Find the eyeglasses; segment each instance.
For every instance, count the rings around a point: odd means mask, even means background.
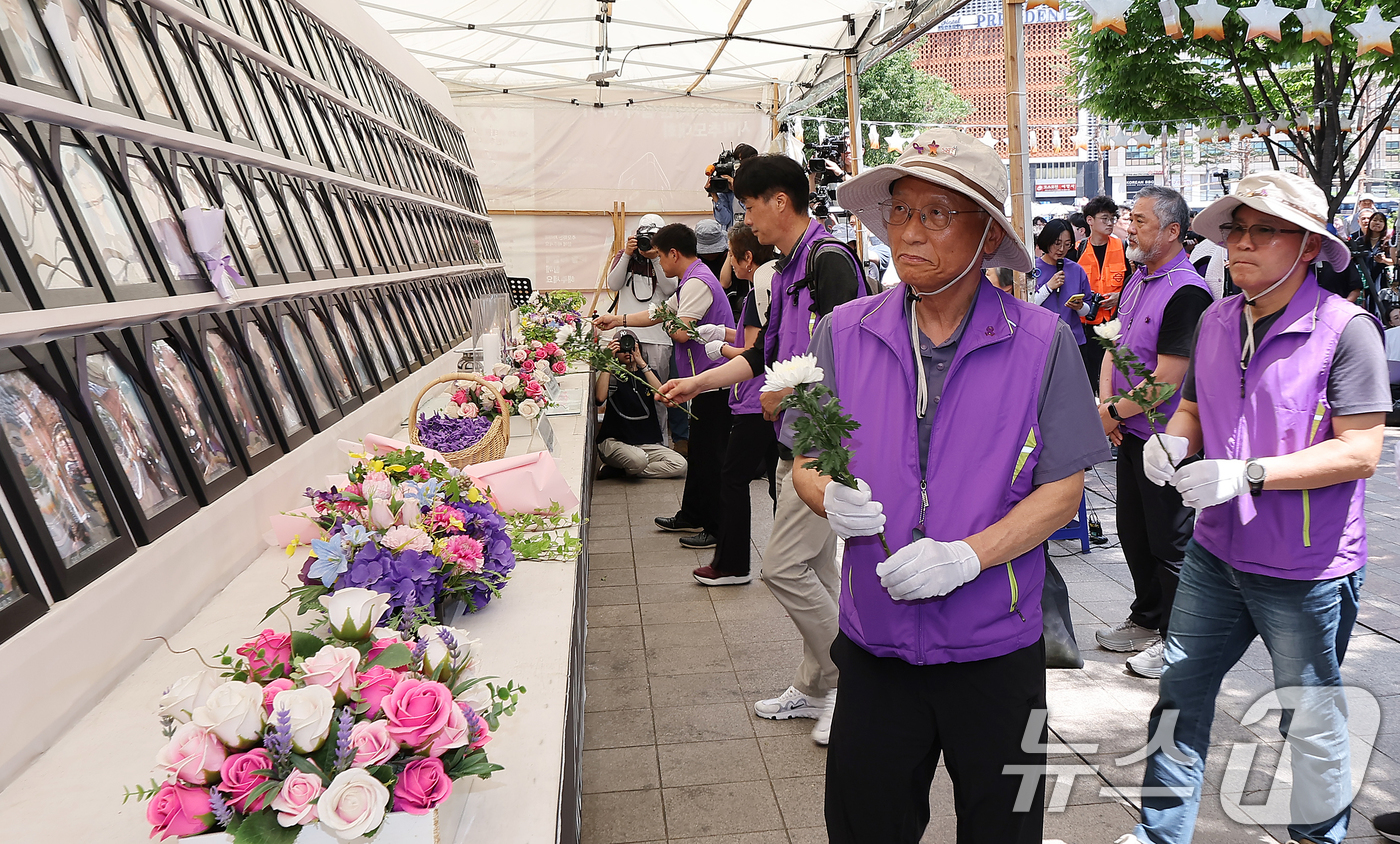
[[[1111,224],[1116,222],[1118,218],[1114,215],[1105,213],[1106,214],[1100,214],[1090,218],[1104,224]]]
[[[1220,236],[1226,243],[1236,244],[1243,240],[1247,232],[1252,244],[1265,244],[1272,243],[1280,234],[1304,233],[1303,229],[1283,229],[1266,225],[1258,225],[1246,226],[1239,224],[1232,223],[1220,226]]]
[[[956,210],[940,205],[930,205],[920,209],[916,209],[906,204],[891,200],[878,203],[883,220],[889,225],[904,225],[917,213],[921,224],[927,229],[933,231],[945,230],[951,225],[955,215],[962,214],[985,214],[985,210]]]

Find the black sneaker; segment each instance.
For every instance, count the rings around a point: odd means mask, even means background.
[[[693,572],[693,576],[698,583],[707,586],[717,586],[744,585],[752,582],[752,574],[748,573],[740,575],[721,572],[708,565],[697,568]]]
[[[1383,836],[1390,841],[1400,841],[1400,813],[1393,813],[1380,814],[1373,821],[1374,828]]]
[[[711,548],[717,546],[717,538],[706,531],[703,530],[690,536],[681,537],[679,541],[682,546],[692,549],[698,549]]]
[[[608,464],[601,464],[596,476],[598,480],[605,480],[628,477],[626,471],[618,467]]]
[[[699,532],[703,530],[702,526],[690,522],[677,513],[677,515],[672,517],[657,517],[654,521],[657,526],[663,530],[675,532]]]

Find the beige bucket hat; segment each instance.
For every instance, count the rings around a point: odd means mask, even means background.
[[[1223,242],[1219,228],[1232,222],[1234,210],[1244,205],[1266,214],[1280,218],[1309,232],[1323,235],[1321,258],[1337,270],[1347,267],[1352,256],[1345,243],[1327,229],[1328,204],[1322,191],[1311,181],[1290,173],[1271,171],[1246,175],[1237,182],[1232,193],[1217,200],[1197,214],[1192,226],[1194,230],[1216,242]]]
[[[984,267],[1006,267],[1026,273],[1034,266],[1031,256],[1004,213],[1009,189],[1006,165],[994,150],[968,134],[953,129],[931,129],[914,139],[895,163],[874,167],[839,186],[837,196],[841,207],[853,211],[865,226],[885,243],[889,243],[889,234],[878,204],[890,199],[892,183],[909,175],[957,192],[980,205],[1007,234],[998,250],[986,259]]]

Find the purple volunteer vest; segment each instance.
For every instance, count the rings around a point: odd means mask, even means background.
[[[735,328],[734,318],[724,291],[712,272],[701,260],[697,259],[687,269],[680,280],[680,288],[693,279],[701,281],[710,289],[712,296],[711,306],[698,324],[712,324]],[[690,377],[721,365],[722,361],[712,361],[705,352],[705,344],[693,338],[683,343],[676,343],[675,350],[678,371],[676,377]]]
[[[961,540],[997,522],[1032,491],[1032,474],[1042,449],[1037,410],[1044,367],[1053,348],[1058,318],[1044,309],[1017,300],[982,281],[936,408],[925,476],[921,479],[915,406],[916,374],[905,308],[906,285],[839,306],[832,313],[833,375],[842,406],[861,424],[850,439],[852,473],[865,480],[885,509],[887,541],[896,549],[912,541],[911,530],[921,523],[921,481],[927,483],[928,507],[921,524],[926,537],[944,541]],[[840,629],[873,655],[897,657],[912,664],[967,662],[1000,656],[1033,644],[1042,636],[1041,593],[1046,569],[1040,546],[1007,564],[989,569],[945,597],[909,602],[892,600],[874,571],[884,557],[877,536],[847,540],[839,601]]]
[[[760,393],[766,376],[760,375],[740,382],[732,387],[729,402],[732,414],[762,414]],[[736,346],[743,346],[745,323],[749,316],[749,307],[751,299],[746,298],[737,327]]]
[[[1210,292],[1208,286],[1190,262],[1188,254],[1183,250],[1157,273],[1148,277],[1146,267],[1140,267],[1123,288],[1117,317],[1122,325],[1120,345],[1132,350],[1149,372],[1156,369],[1158,339],[1164,311],[1171,297],[1184,286],[1193,285]],[[1146,414],[1138,414],[1123,420],[1122,427],[1144,441],[1152,433]],[[1156,408],[1169,419],[1180,402],[1180,390]],[[1111,385],[1114,392],[1129,388],[1129,382],[1120,371],[1113,368]],[[1135,377],[1131,386],[1135,386],[1143,380]]]
[[[827,236],[828,232],[818,220],[812,219],[783,268],[772,278],[770,314],[765,339],[765,361],[782,361],[807,353],[811,337],[818,319],[812,310],[811,290],[806,285],[794,295],[788,291],[805,276],[807,261],[807,250],[812,242]]]
[[[1196,349],[1196,393],[1207,459],[1251,459],[1292,453],[1333,438],[1331,409],[1327,402],[1327,380],[1341,333],[1350,320],[1366,312],[1340,297],[1320,289],[1312,271],[1260,343],[1241,381],[1239,365],[1243,343],[1240,321],[1244,296],[1234,296],[1213,304],[1202,317]],[[1365,481],[1360,480],[1309,490],[1266,490],[1256,497],[1247,494],[1198,514],[1193,535],[1202,546],[1240,571],[1294,580],[1323,580],[1354,572],[1366,563]]]

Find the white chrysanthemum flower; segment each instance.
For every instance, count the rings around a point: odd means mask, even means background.
[[[760,392],[774,392],[794,388],[799,385],[820,383],[824,377],[824,371],[818,366],[814,355],[801,355],[774,364],[766,369],[765,383]]]
[[[1093,328],[1095,332],[1098,336],[1116,343],[1120,341],[1122,328],[1120,321],[1116,318]]]

